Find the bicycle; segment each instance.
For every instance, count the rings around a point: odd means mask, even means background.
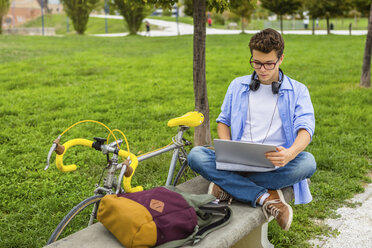
[[[124,140],[117,140],[112,131],[109,128],[110,134],[114,136],[115,141],[107,145],[109,139],[95,137],[93,141],[85,139],[76,139],[70,140],[62,145],[59,144],[62,134],[54,141],[47,157],[47,164],[44,170],[48,170],[50,159],[54,151],[57,153],[56,160],[56,164],[58,169],[64,172],[73,171],[77,168],[75,164],[67,165],[63,165],[63,157],[69,148],[73,146],[80,145],[90,147],[102,152],[107,158],[106,175],[101,186],[102,175],[99,181],[95,186],[94,195],[82,201],[73,208],[68,213],[57,226],[48,240],[47,244],[51,244],[59,239],[65,231],[72,231],[71,222],[78,215],[82,215],[82,212],[89,214],[88,226],[93,224],[96,218],[99,203],[103,196],[107,194],[129,193],[143,190],[142,186],[137,186],[133,188],[130,183],[139,162],[155,157],[166,152],[173,151],[172,158],[169,167],[167,178],[165,185],[176,185],[181,181],[181,177],[187,180],[186,176],[188,171],[187,154],[184,146],[190,146],[191,142],[183,138],[183,134],[191,127],[196,127],[203,123],[204,117],[200,112],[189,112],[181,117],[170,119],[167,126],[172,127],[179,126],[177,135],[172,138],[172,142],[168,145],[162,148],[149,152],[138,157],[129,151],[129,147],[124,134],[123,135],[127,144],[128,151],[119,148]],[[180,167],[176,175],[175,174],[177,159]],[[121,157],[124,162],[118,163],[118,157]],[[82,226],[81,221],[75,224],[81,228]],[[120,170],[119,176],[114,175]],[[112,154],[111,159],[108,154]],[[116,129],[113,131],[121,131]],[[197,175],[193,172],[193,176]],[[120,186],[123,182],[123,187]]]

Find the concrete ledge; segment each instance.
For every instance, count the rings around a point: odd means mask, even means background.
[[[4,29],[3,32],[4,34],[17,35],[42,35],[42,28],[11,28],[9,29]],[[55,28],[45,27],[44,30],[44,35],[47,36],[54,36],[56,35],[55,30]]]
[[[237,247],[273,247],[267,240],[267,222],[261,208],[253,208],[246,204],[237,202],[233,202],[231,208],[233,212],[233,216],[231,222],[226,226],[211,233],[200,242],[192,247],[203,248],[208,248],[212,247],[216,248]],[[72,248],[76,247],[83,248],[103,248],[107,247],[114,248],[119,248],[123,247],[119,242],[100,222],[89,227],[52,244],[46,247],[51,248]],[[201,194],[207,193],[209,182],[199,176],[177,187],[188,193]],[[283,189],[284,196],[288,202],[294,199],[292,187]]]

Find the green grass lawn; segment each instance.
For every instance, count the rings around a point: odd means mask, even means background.
[[[177,130],[166,126],[168,120],[194,109],[194,101],[192,77],[192,36],[157,38],[134,37],[106,38],[83,36],[48,37],[0,36],[0,193],[0,247],[41,247],[64,215],[75,205],[86,197],[90,196],[105,164],[105,156],[89,148],[72,148],[66,156],[64,164],[77,163],[78,170],[71,173],[60,173],[53,164],[48,171],[44,171],[46,157],[53,140],[70,125],[78,121],[88,119],[100,121],[112,128],[119,128],[126,133],[132,153],[142,153],[168,144]],[[294,206],[294,221],[289,232],[282,232],[275,222],[270,222],[269,235],[276,247],[307,247],[307,240],[321,234],[331,234],[329,228],[323,224],[315,224],[327,217],[335,217],[335,209],[343,205],[346,199],[363,190],[362,184],[371,181],[365,175],[372,170],[371,159],[372,102],[370,89],[358,88],[365,41],[365,36],[313,36],[285,35],[286,46],[285,57],[282,68],[289,76],[306,84],[310,91],[316,114],[316,132],[307,150],[315,155],[318,168],[310,185],[314,200],[310,204]],[[206,63],[212,137],[217,137],[215,122],[228,85],[235,77],[251,73],[248,61],[250,55],[248,45],[251,35],[219,36],[207,36]],[[147,189],[164,183],[171,154],[140,164],[132,185],[142,185]],[[96,136],[107,137],[107,130],[95,124],[87,123],[73,128],[62,137],[62,142],[78,137],[91,139]],[[192,129],[185,138],[192,139]]]

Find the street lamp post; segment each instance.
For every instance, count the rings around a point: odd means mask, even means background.
[[[176,19],[177,27],[177,31],[178,37],[180,35],[179,24],[179,18],[178,20],[179,14],[179,9],[177,4],[176,6]]]
[[[66,28],[68,34],[69,32],[69,18],[70,17],[66,16]]]
[[[15,12],[15,1],[13,1],[12,4],[12,16],[13,14],[12,23],[14,29],[15,27],[15,20],[16,22],[15,17],[16,19]]]
[[[107,0],[105,0],[104,4],[105,18],[105,32],[108,33],[108,24],[107,15],[109,11],[109,6],[107,2]]]
[[[41,8],[42,22],[42,34],[44,37],[44,15],[43,11],[44,5],[44,0],[41,0]]]

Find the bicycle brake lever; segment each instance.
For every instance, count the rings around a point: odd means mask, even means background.
[[[60,134],[57,139],[53,141],[53,144],[50,149],[47,157],[46,167],[43,169],[46,170],[49,168],[51,155],[52,155],[53,151],[56,151],[56,149],[58,154],[59,154],[63,153],[64,149],[64,147],[59,145],[59,142],[61,137]],[[58,147],[59,146],[59,149]]]
[[[47,157],[46,167],[43,169],[46,170],[48,169],[50,164],[50,160],[52,153],[56,150],[57,146],[56,142],[55,144],[54,142],[50,149]]]

